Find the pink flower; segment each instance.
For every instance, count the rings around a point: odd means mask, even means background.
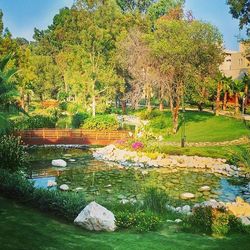
[[[135,150],[137,150],[143,148],[144,146],[142,142],[135,142],[132,144],[132,148]]]

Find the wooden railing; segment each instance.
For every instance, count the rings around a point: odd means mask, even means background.
[[[74,129],[76,130],[70,129],[39,129],[35,130],[26,130],[18,132],[17,135],[21,137],[22,141],[26,144],[31,145],[56,144],[80,144],[85,145],[83,144],[89,145],[87,144],[96,145],[107,145],[115,142],[119,140],[126,140],[130,138],[129,131],[96,131],[90,130]]]

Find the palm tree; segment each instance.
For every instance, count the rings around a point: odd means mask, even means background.
[[[227,103],[228,95],[229,94],[232,92],[231,85],[232,87],[232,77],[224,77],[222,81],[223,85],[222,88],[224,93],[223,104],[223,110],[225,111],[227,107]]]
[[[244,91],[245,85],[242,79],[238,79],[233,81],[232,89],[235,96],[235,113],[238,114],[240,110],[239,107],[240,107],[239,103],[239,99],[243,97],[244,93]]]
[[[247,106],[248,100],[248,94],[250,87],[250,77],[249,75],[245,73],[243,78],[242,79],[242,80],[244,84],[244,96],[245,100],[244,98],[242,105],[243,103],[242,107],[243,105],[243,113],[245,113],[245,107]]]
[[[12,80],[13,76],[16,74],[17,70],[14,68],[9,69],[8,70],[7,65],[11,58],[11,55],[8,55],[0,59],[0,105],[4,107],[5,107],[8,105],[14,104],[18,95],[17,89],[15,84]]]

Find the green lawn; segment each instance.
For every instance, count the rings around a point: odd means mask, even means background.
[[[82,249],[87,250],[91,249],[96,250],[114,249],[119,250],[123,249],[136,250],[151,249],[149,250],[179,249],[240,249],[242,250],[249,249],[250,241],[249,235],[234,235],[230,237],[222,239],[216,239],[211,237],[177,232],[175,228],[169,229],[165,229],[159,232],[140,234],[129,232],[101,233],[88,232],[80,228],[64,223],[30,208],[27,208],[12,201],[0,198],[0,248],[4,250],[13,249],[21,250],[42,249]]]
[[[216,116],[211,113],[207,112],[189,111],[185,112],[186,129],[186,133],[187,141],[192,142],[205,142],[203,141],[211,142],[228,141],[240,138],[241,137],[250,135],[250,131],[242,121],[236,119],[223,116]],[[182,124],[181,119],[181,113],[180,116],[180,124],[179,129],[176,135],[172,135],[167,138],[168,141],[179,142],[181,137],[181,128]],[[166,123],[171,126],[171,112],[165,111],[163,115],[166,120]],[[162,134],[166,133],[166,129],[157,130],[157,132],[161,132]],[[157,118],[152,119],[158,119]]]

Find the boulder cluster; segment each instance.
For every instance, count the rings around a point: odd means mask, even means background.
[[[232,176],[236,177],[241,176],[248,177],[245,173],[241,172],[239,168],[233,165],[227,164],[225,159],[218,158],[204,157],[195,156],[177,155],[167,155],[159,154],[155,160],[151,158],[145,153],[123,149],[119,149],[114,145],[108,145],[108,146],[101,148],[96,149],[93,153],[93,155],[96,159],[101,160],[116,162],[124,166],[130,167],[153,168],[162,167],[172,169],[180,168],[185,169],[203,169],[213,173],[216,173],[227,176]]]

